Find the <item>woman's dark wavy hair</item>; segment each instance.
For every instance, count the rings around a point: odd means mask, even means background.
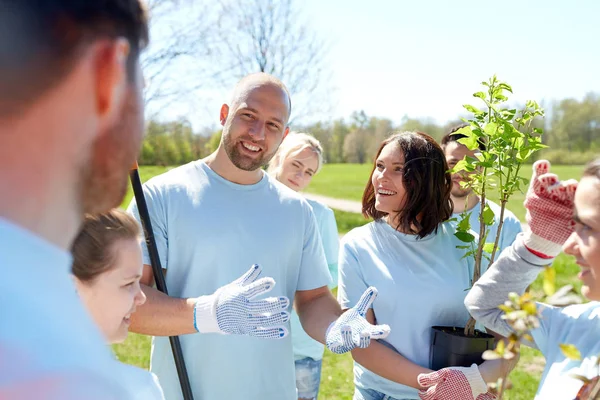
[[[363,215],[367,218],[379,219],[388,214],[375,209],[375,189],[372,183],[372,177],[376,167],[378,157],[385,146],[391,143],[397,143],[404,156],[403,181],[405,193],[403,204],[399,204],[397,223],[396,229],[405,233],[415,234],[422,238],[436,231],[440,223],[449,219],[452,214],[453,205],[450,195],[452,185],[451,178],[443,151],[433,138],[423,132],[402,132],[394,134],[382,142],[377,152],[371,174],[363,194],[362,207]]]

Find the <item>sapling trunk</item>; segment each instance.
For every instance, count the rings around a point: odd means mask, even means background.
[[[480,224],[478,245],[475,260],[475,262],[472,279],[472,284],[478,281],[481,275],[481,264],[483,256],[483,247],[485,244],[485,239],[484,241],[487,226],[486,225],[483,216],[483,211],[485,208],[486,200],[485,183],[483,184],[480,200],[480,210],[479,220]],[[469,337],[473,337],[475,333],[475,326],[476,322],[474,318],[470,317],[465,327],[464,334]],[[486,169],[484,169],[484,174],[486,173]]]
[[[493,250],[491,256],[489,265],[490,265],[494,262],[496,253],[499,245],[499,240],[501,236],[501,233],[503,225],[503,219],[506,206],[507,202],[504,198],[501,202],[501,207],[499,219],[498,228],[496,234]]]

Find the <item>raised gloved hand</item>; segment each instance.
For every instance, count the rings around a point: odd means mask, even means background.
[[[562,246],[574,230],[575,223],[573,217],[574,197],[577,185],[576,180],[559,181],[557,175],[549,173],[550,163],[545,160],[539,160],[533,164],[533,175],[527,195],[524,203],[527,210],[526,218],[531,232],[526,233],[524,237],[524,245],[535,252],[550,257],[554,257],[560,253]]]
[[[339,354],[345,353],[356,348],[365,348],[369,346],[371,339],[382,339],[388,336],[391,328],[387,325],[371,325],[365,318],[366,313],[378,294],[376,287],[369,287],[363,294],[357,304],[352,308],[348,310],[329,326],[326,335],[326,344],[330,351]]]
[[[258,296],[268,292],[274,287],[275,282],[270,276],[256,280],[261,273],[261,268],[255,264],[243,275],[235,281],[220,288],[212,295],[202,296],[197,299],[194,309],[194,326],[200,333],[216,333],[244,335],[263,338],[278,339],[287,336],[288,331],[283,325],[290,319],[290,313],[286,311],[290,304],[288,297],[272,297],[264,299],[254,299]]]
[[[425,390],[419,390],[419,397],[423,400],[491,400],[496,399],[496,396],[489,392],[486,384],[482,377],[476,364],[468,368],[460,367],[449,367],[427,374],[419,374],[417,378],[418,382]]]

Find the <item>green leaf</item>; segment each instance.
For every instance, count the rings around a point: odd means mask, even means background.
[[[475,170],[475,166],[471,164],[468,160],[464,159],[458,162],[450,171],[451,175],[457,173],[461,171],[471,172]]]
[[[469,219],[470,213],[466,215],[465,216],[465,217],[459,221],[458,226],[457,224],[457,229],[461,231],[468,231],[470,228],[470,217]]]
[[[462,106],[468,111],[472,113],[477,115],[483,113],[483,112],[484,111],[480,110],[474,106],[466,104]]]
[[[564,344],[560,343],[559,346],[564,356],[572,360],[576,361],[581,360],[581,354],[577,347],[571,344]]]
[[[485,99],[486,95],[484,92],[476,92],[478,93],[474,93],[473,96],[476,97],[483,99]]]
[[[487,203],[486,202],[482,215],[483,220],[486,225],[492,225],[494,222],[495,215]]]
[[[513,93],[512,88],[511,86],[505,83],[500,83],[499,86],[501,88],[508,91],[508,92]]]
[[[496,135],[496,134],[498,130],[498,125],[492,121],[485,126],[484,131],[487,135],[492,136]]]
[[[453,234],[457,237],[457,238],[463,242],[468,243],[475,241],[475,236],[470,233],[466,232],[458,231]]]
[[[486,242],[483,247],[483,251],[490,254],[493,252],[494,247],[494,243],[490,242]]]
[[[556,291],[556,270],[551,267],[546,267],[543,274],[543,289],[546,296],[552,296]]]
[[[459,139],[458,142],[464,145],[470,150],[474,150],[478,149],[479,145],[478,138],[476,135],[470,135],[470,136],[463,138]]]

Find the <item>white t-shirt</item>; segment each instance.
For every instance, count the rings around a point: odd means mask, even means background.
[[[0,368],[0,399],[46,399],[51,400],[92,399],[163,399],[162,394],[149,373],[137,368],[125,365],[115,360],[101,333],[94,323],[77,294],[71,273],[71,255],[27,231],[5,220],[0,218]]]

